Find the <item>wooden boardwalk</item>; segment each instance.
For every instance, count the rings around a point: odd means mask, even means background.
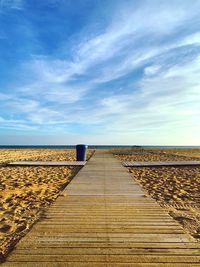
[[[6,163],[6,166],[84,166],[86,163],[86,161],[18,161],[14,162]]]
[[[182,228],[153,200],[145,195],[140,186],[134,181],[130,175],[117,159],[110,154],[97,152],[75,177],[50,208],[39,222],[35,224],[30,232],[21,240],[2,266],[25,266],[32,267],[39,266],[44,267],[51,266],[106,267],[110,266],[151,267],[179,267],[200,266],[200,245],[183,232]]]
[[[154,167],[171,166],[200,166],[200,161],[159,161],[151,162],[153,161],[147,162],[139,162],[133,161],[135,162],[123,162],[123,166],[126,167]]]

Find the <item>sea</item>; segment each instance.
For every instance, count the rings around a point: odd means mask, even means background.
[[[156,148],[179,148],[192,149],[190,148],[196,149],[194,148],[199,149],[200,147],[200,146],[175,146],[157,145],[88,145],[88,148],[91,149],[104,149],[123,148],[132,148],[136,147],[149,148],[151,149]],[[76,145],[0,145],[0,149],[40,149],[38,148],[45,149],[75,149],[76,147]]]

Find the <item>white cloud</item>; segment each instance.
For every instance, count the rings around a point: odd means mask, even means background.
[[[160,70],[160,66],[156,65],[152,65],[147,67],[144,69],[144,71],[145,75],[150,76],[154,75]]]
[[[187,36],[180,41],[180,45],[184,46],[185,45],[199,45],[200,43],[200,32],[196,32],[192,34],[191,34],[188,36]]]
[[[72,53],[70,59],[50,56],[34,55],[32,59],[23,65],[22,72],[26,77],[31,76],[30,82],[17,86],[12,95],[0,94],[0,101],[4,101],[3,106],[10,108],[10,113],[25,117],[26,121],[20,124],[32,124],[42,128],[43,123],[44,128],[53,125],[59,129],[70,123],[77,123],[81,125],[91,125],[101,132],[106,131],[111,134],[117,132],[119,136],[130,135],[147,131],[165,130],[188,127],[194,128],[199,115],[198,107],[199,95],[199,77],[200,66],[198,57],[192,61],[185,47],[185,55],[189,58],[183,59],[177,58],[180,49],[184,46],[198,46],[200,42],[199,32],[193,33],[188,33],[191,24],[197,21],[197,15],[200,5],[197,1],[194,5],[186,1],[177,1],[171,2],[165,1],[140,1],[136,7],[131,4],[127,7],[122,7],[111,19],[110,25],[99,33],[86,34],[82,32],[81,36],[72,48]],[[130,82],[124,78],[122,85],[114,85],[112,89],[106,84],[129,74],[135,76],[135,70],[145,74],[135,83],[134,77]],[[18,6],[22,5],[22,1],[8,1],[7,5]],[[107,89],[108,94],[96,91],[100,88]],[[179,34],[186,24],[188,31]],[[90,97],[95,100],[96,106],[91,102]],[[124,88],[125,94],[122,89],[118,91],[119,87]],[[96,94],[100,95],[98,100]]]
[[[19,120],[15,119],[6,119],[2,117],[0,117],[0,123],[1,121],[0,127],[1,129],[5,129],[20,130],[36,130],[37,128],[37,126],[33,125],[31,125],[27,122],[29,121],[18,119]]]
[[[19,9],[17,10],[23,9],[24,4],[24,0],[0,0],[0,8],[4,8]]]
[[[2,101],[10,99],[12,97],[9,95],[4,93],[0,93],[0,101]]]
[[[110,65],[112,59],[124,54],[124,57],[118,67],[118,75],[127,71],[132,68],[140,62],[145,60],[168,49],[173,45],[163,45],[151,44],[152,41],[156,39],[169,34],[176,30],[178,26],[182,25],[197,15],[197,9],[186,2],[180,2],[173,4],[161,1],[153,1],[151,4],[148,0],[140,3],[139,7],[135,8],[131,5],[118,11],[110,25],[99,34],[90,36],[82,36],[81,41],[74,46],[73,49],[72,62],[65,59],[62,60],[45,58],[33,60],[30,64],[32,71],[37,73],[38,77],[49,82],[65,82],[72,79],[77,74],[84,74],[88,72],[90,68],[97,67],[101,69],[100,63],[105,63],[102,68],[104,69],[105,65]],[[101,74],[107,75],[101,71]],[[183,42],[187,42],[186,38]],[[117,74],[113,73],[114,77]]]
[[[196,73],[200,68],[199,62],[197,59],[187,64],[177,66],[179,76],[177,77],[177,73],[172,74],[173,67],[169,69],[170,77],[166,77],[165,73],[160,73],[159,77],[146,78],[144,77],[140,84],[140,90],[126,95],[122,94],[106,98],[100,102],[101,108],[97,110],[96,116],[103,111],[106,112],[102,115],[107,119],[110,118],[105,130],[109,128],[109,131],[122,133],[125,132],[131,134],[131,132],[143,131],[146,132],[153,130],[163,130],[170,131],[175,129],[179,132],[189,128],[194,129],[199,127],[197,121],[199,120],[200,112],[199,106],[200,100],[199,81],[197,80]],[[114,119],[113,114],[116,113],[118,114]]]

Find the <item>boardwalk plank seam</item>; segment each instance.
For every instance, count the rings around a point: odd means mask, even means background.
[[[200,166],[200,161],[167,161],[163,162],[165,161],[145,162],[139,162],[133,161],[135,162],[128,162],[126,161],[122,163],[124,167],[154,167],[159,166],[157,167],[168,166]]]
[[[5,163],[4,166],[83,166],[88,162],[86,161],[17,161],[15,162]]]

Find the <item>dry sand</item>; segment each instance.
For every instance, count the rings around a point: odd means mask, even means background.
[[[128,154],[123,154],[123,151],[120,151],[120,159],[124,161],[188,161],[186,160],[191,161],[199,161],[200,159],[200,148],[199,151],[197,151],[195,150],[194,152],[189,150],[187,155],[187,151],[182,151],[181,149],[177,150],[179,151],[170,149],[162,150],[154,149],[156,150],[145,150],[142,152],[138,151],[138,152],[133,150],[131,154],[131,151],[129,150],[128,152],[124,151],[126,153],[130,153]]]
[[[0,163],[15,161],[20,160],[33,160],[56,161],[60,161],[67,160],[65,161],[75,160],[76,157],[75,150],[55,149],[1,149],[0,152]]]
[[[80,168],[78,167],[1,167],[0,168],[0,261],[4,258],[17,241],[26,233],[37,219],[38,219],[45,208],[56,199],[59,193],[70,181]],[[22,149],[20,150],[0,150],[0,162],[7,162],[15,160],[75,160],[75,150],[71,150],[35,149]],[[88,159],[91,155],[92,151],[88,151]]]
[[[182,156],[197,158],[197,160],[200,160],[200,149],[169,149],[164,151],[167,151],[168,154],[172,154]]]
[[[69,182],[76,172],[78,168],[56,167],[0,167],[0,258],[3,259],[16,242],[25,234],[39,217],[45,208],[56,199],[61,189]],[[168,209],[169,213],[182,224],[185,230],[198,239],[200,235],[200,167],[162,167],[160,168],[129,168],[130,173],[134,176],[151,196],[159,202],[161,206]],[[0,162],[8,162],[18,160],[75,160],[75,150],[47,149],[37,149],[7,150],[0,150]],[[199,160],[200,154],[200,150],[190,151],[165,150],[157,151],[144,151],[143,154],[133,155],[117,155],[122,160],[132,161],[179,160]],[[88,157],[92,156],[92,151],[89,151]]]
[[[133,177],[138,181],[151,197],[155,199],[158,203],[168,211],[171,216],[175,219],[183,226],[184,230],[199,240],[200,238],[200,167],[194,167],[142,167],[128,168]],[[143,155],[117,155],[118,158],[123,161],[137,161],[176,160],[189,160],[194,159],[199,160],[200,154],[200,150],[187,150],[181,151],[181,148],[179,151],[175,150],[163,150],[160,154],[158,149],[154,155],[152,152],[145,151]]]

